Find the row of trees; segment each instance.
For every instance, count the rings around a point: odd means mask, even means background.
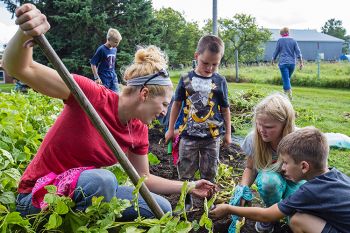
[[[117,67],[122,69],[132,61],[134,53],[138,46],[153,44],[168,52],[170,67],[178,67],[182,64],[187,66],[191,63],[198,39],[205,34],[211,33],[212,27],[212,20],[208,19],[204,27],[200,28],[197,22],[187,22],[181,13],[169,8],[163,8],[157,11],[153,9],[151,0],[120,0],[116,1],[104,0],[87,0],[83,1],[71,0],[15,0],[0,0],[4,2],[10,12],[14,12],[17,5],[29,2],[35,4],[47,16],[52,28],[46,35],[53,47],[71,72],[83,74],[87,76],[91,76],[89,61],[98,45],[104,43],[107,30],[111,27],[116,28],[121,32],[123,39],[119,46],[119,53],[117,59]],[[258,26],[253,16],[242,14],[236,14],[232,18],[218,19],[219,35],[225,42],[225,55],[222,61],[224,65],[233,64],[235,58],[234,54],[237,49],[239,62],[254,61],[263,54],[262,44],[270,39],[270,31]],[[345,39],[345,29],[341,32],[341,21],[332,20],[323,28],[325,33]],[[35,53],[40,62],[47,62],[41,53]]]

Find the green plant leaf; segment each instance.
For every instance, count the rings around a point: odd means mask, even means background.
[[[160,225],[157,225],[152,227],[146,232],[151,233],[161,233],[161,229]]]
[[[148,159],[151,166],[156,165],[157,165],[161,162],[160,161],[157,156],[150,152],[149,154],[148,152]]]
[[[45,225],[46,229],[49,230],[59,228],[57,227],[61,226],[62,222],[62,217],[60,216],[56,213],[52,213],[49,218],[49,220]]]
[[[4,192],[1,194],[0,195],[0,203],[5,204],[14,204],[16,200],[15,195],[13,192],[9,191],[8,192]]]
[[[186,221],[187,222],[183,221],[179,223],[176,227],[176,232],[179,233],[187,233],[191,231],[192,227],[191,223]]]
[[[58,200],[56,203],[56,205],[54,209],[54,210],[56,213],[61,215],[66,214],[69,212],[69,209],[67,205],[62,200]]]

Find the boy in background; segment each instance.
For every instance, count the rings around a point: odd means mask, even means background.
[[[175,99],[171,111],[169,123],[169,128],[165,136],[167,142],[174,138],[174,126],[183,102],[185,103],[183,108],[184,114],[183,122],[179,129],[180,136],[179,155],[179,159],[177,163],[177,169],[180,180],[193,180],[195,172],[199,169],[201,178],[206,180],[213,181],[216,176],[219,158],[220,142],[220,135],[224,134],[223,140],[225,144],[231,144],[230,112],[229,108],[227,84],[225,78],[216,72],[224,53],[224,43],[219,37],[212,35],[206,35],[199,40],[196,51],[194,55],[197,62],[196,68],[181,77],[175,93]]]
[[[334,168],[328,168],[327,163],[329,148],[325,135],[317,129],[313,127],[306,127],[287,135],[280,142],[277,151],[282,160],[282,169],[286,178],[296,182],[303,180],[308,180],[297,191],[287,198],[276,204],[268,208],[248,207],[238,207],[225,204],[218,205],[215,209],[210,212],[211,217],[218,218],[231,214],[263,222],[270,222],[277,221],[287,216],[291,217],[289,225],[294,232],[317,233],[350,233],[350,178]]]
[[[95,82],[101,84],[115,92],[119,92],[118,79],[115,70],[115,66],[117,51],[117,47],[122,39],[121,35],[117,29],[111,28],[108,31],[106,39],[106,43],[100,46],[96,51],[90,62]]]

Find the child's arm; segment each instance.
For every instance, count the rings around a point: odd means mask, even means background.
[[[181,101],[174,101],[172,106],[170,115],[169,124],[168,130],[165,135],[165,142],[168,143],[168,141],[172,139],[174,136],[175,121],[176,121],[179,114],[182,103]]]
[[[256,179],[257,173],[256,169],[254,167],[254,161],[253,157],[248,155],[246,161],[246,167],[242,175],[241,185],[250,187]]]
[[[99,84],[100,84],[102,83],[100,78],[99,77],[96,65],[92,64],[91,63],[91,67],[94,78],[94,81]]]
[[[225,130],[224,141],[224,145],[228,145],[231,144],[231,123],[230,108],[228,107],[226,108],[221,108],[221,112],[223,116],[225,125]]]
[[[263,222],[271,222],[276,221],[286,216],[279,210],[277,203],[272,206],[268,208],[252,207],[240,207],[234,206],[227,204],[218,204],[215,209],[209,212],[210,217],[215,218],[221,218],[225,216],[230,214],[248,218],[256,221]]]

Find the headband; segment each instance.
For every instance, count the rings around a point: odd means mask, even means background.
[[[127,86],[142,86],[142,88],[146,86],[145,85],[149,84],[151,85],[170,86],[172,85],[168,72],[164,69],[160,69],[159,72],[145,76],[142,76],[131,79],[127,81]]]

